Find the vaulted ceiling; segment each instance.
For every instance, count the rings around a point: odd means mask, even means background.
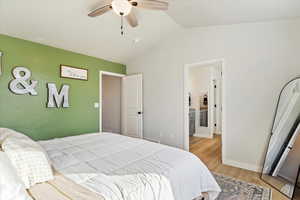
[[[120,27],[121,19],[114,12],[110,12],[95,18],[91,18],[87,16],[90,11],[96,8],[101,0],[5,0],[0,0],[0,33],[32,41],[84,54],[117,62],[123,63],[149,48],[168,33],[176,25],[170,17],[165,13],[161,11],[155,11],[143,10],[143,12],[137,12],[139,20],[139,26],[133,29],[126,24],[124,38],[120,33]],[[140,40],[137,44],[133,40]]]
[[[159,11],[139,10],[137,13],[139,21],[139,25],[137,28],[125,27],[125,36],[120,36],[120,18],[112,12],[96,18],[90,18],[87,16],[88,12],[96,8],[101,0],[4,0],[0,0],[0,33],[36,42],[92,56],[126,64],[127,61],[132,59],[144,52],[181,27],[192,27],[230,24],[292,18],[300,16],[300,0],[181,0],[170,0],[170,9],[166,12]]]
[[[265,21],[294,18],[300,16],[300,0],[173,0],[173,3],[171,3],[168,13],[177,23],[185,27],[197,27],[202,26],[223,25]]]

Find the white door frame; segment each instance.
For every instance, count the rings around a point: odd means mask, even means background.
[[[224,71],[225,65],[225,60],[223,59],[217,59],[213,60],[209,60],[201,61],[196,63],[188,64],[184,65],[184,71],[183,69],[184,74],[183,101],[183,113],[184,120],[183,118],[184,124],[184,139],[183,137],[184,145],[184,149],[189,152],[189,94],[188,87],[189,73],[189,68],[192,67],[199,65],[207,65],[217,63],[221,63],[222,75],[222,98],[221,96],[222,102],[222,136],[221,134],[222,140],[222,158],[223,160],[225,154],[226,148],[225,143],[226,145],[226,141],[225,134],[226,136],[225,115],[226,111],[224,94],[225,82],[225,75]]]
[[[122,78],[126,76],[125,74],[116,73],[112,72],[104,71],[99,71],[99,131],[101,134],[102,130],[102,95],[103,87],[102,80],[102,76],[105,75],[111,76],[118,77]],[[121,129],[122,131],[122,126]],[[122,93],[122,91],[120,92]],[[120,95],[122,96],[122,94]]]

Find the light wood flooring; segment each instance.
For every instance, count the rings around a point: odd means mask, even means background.
[[[213,139],[210,139],[195,137],[194,136],[190,137],[190,151],[200,158],[207,166],[211,171],[217,173],[221,174],[245,181],[251,183],[265,187],[270,188],[272,187],[265,183],[260,179],[260,174],[258,173],[222,164],[221,157],[221,135],[215,135]],[[287,200],[287,198],[276,190],[272,188],[272,192],[273,200]]]

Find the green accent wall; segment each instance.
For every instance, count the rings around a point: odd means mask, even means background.
[[[94,103],[99,101],[99,72],[100,70],[126,74],[126,66],[118,63],[111,62],[96,58],[48,46],[3,35],[0,34],[0,51],[4,52],[3,61],[3,72],[0,76],[0,127],[12,128],[25,134],[36,140],[42,140],[73,135],[95,132],[99,131],[99,110],[94,107]],[[24,66],[31,70],[32,73],[31,80],[37,80],[38,84],[36,88],[38,96],[22,95],[16,95],[9,91],[8,86],[9,82],[13,79],[12,69],[17,66]],[[59,90],[64,83],[70,85],[70,93],[69,98],[70,108],[46,108],[48,90],[46,83],[55,83]],[[89,80],[87,81],[60,78],[60,64],[84,68],[88,69]]]

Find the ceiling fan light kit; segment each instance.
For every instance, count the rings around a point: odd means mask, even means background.
[[[132,4],[127,0],[113,0],[111,4],[112,5],[112,9],[114,10],[117,15],[122,16],[126,16],[130,13],[132,8]]]
[[[164,0],[103,0],[102,5],[101,3],[100,7],[88,14],[89,17],[96,17],[106,13],[107,12],[111,10],[113,10],[117,15],[121,16],[121,35],[123,35],[123,17],[125,17],[128,23],[131,27],[135,27],[138,26],[138,21],[136,16],[134,12],[133,11],[132,7],[147,9],[156,10],[167,10],[168,8],[168,2]]]

